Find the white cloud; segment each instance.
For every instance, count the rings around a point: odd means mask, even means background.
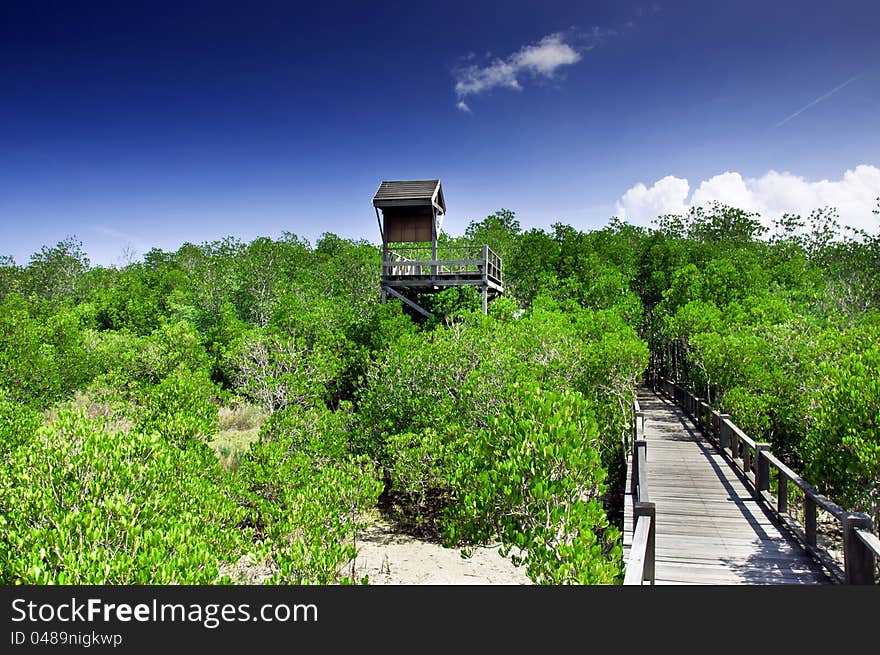
[[[576,63],[581,59],[581,55],[570,46],[562,41],[562,35],[555,34],[545,37],[537,44],[524,47],[513,56],[513,64],[518,69],[530,70],[536,74],[547,76],[552,76],[558,67]]]
[[[522,90],[520,79],[525,73],[534,77],[553,78],[560,67],[573,64],[579,61],[582,55],[564,40],[564,34],[556,33],[545,37],[537,43],[522,47],[519,51],[504,59],[496,59],[490,64],[483,66],[473,64],[456,71],[455,91],[458,97],[457,108],[463,111],[470,111],[464,100],[467,96],[481,93],[497,87]]]
[[[618,216],[632,223],[641,224],[647,224],[659,215],[672,213],[677,214],[687,212],[685,200],[689,192],[689,184],[686,179],[674,177],[670,175],[658,180],[648,189],[643,183],[639,183],[627,190],[617,203],[616,207]]]
[[[802,177],[786,172],[771,171],[758,178],[745,178],[738,172],[726,172],[700,182],[689,198],[690,185],[687,179],[666,176],[649,187],[639,183],[627,190],[615,204],[618,217],[635,224],[647,225],[660,214],[684,214],[691,206],[706,206],[715,201],[760,214],[767,224],[786,213],[799,214],[805,218],[816,209],[832,206],[838,210],[841,224],[877,233],[878,217],[872,213],[880,196],[880,168],[862,163],[851,170],[845,171],[841,179],[811,182]]]

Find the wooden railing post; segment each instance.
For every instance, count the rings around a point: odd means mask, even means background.
[[[637,502],[634,506],[633,515],[634,527],[642,516],[650,518],[650,526],[648,534],[648,539],[645,554],[645,559],[643,580],[647,580],[653,585],[655,582],[655,556],[656,510],[654,502]]]
[[[642,483],[646,478],[647,469],[645,468],[647,459],[647,440],[643,439],[637,439],[633,445],[633,460],[632,483],[632,490],[634,502],[644,501],[648,501],[648,494],[647,490]]]
[[[735,460],[740,457],[740,453],[739,438],[737,431],[733,429],[730,429],[729,432],[730,439],[731,457],[734,461]],[[729,429],[731,424],[728,424]]]
[[[872,522],[870,517],[860,513],[848,512],[841,517],[841,524],[843,531],[843,538],[845,577],[847,584],[874,584],[874,554],[860,538],[856,533],[855,528],[861,528],[870,532],[872,528]]]
[[[766,443],[756,443],[755,452],[756,463],[755,470],[755,474],[754,497],[760,500],[762,491],[769,491],[769,478],[770,474],[769,461],[764,453],[769,453],[770,448],[770,444]]]
[[[698,397],[693,397],[693,403],[694,407],[693,414],[694,420],[698,428],[701,428],[701,407],[702,399]]]
[[[788,479],[782,470],[779,470],[777,476],[777,511],[781,514],[788,512]]]
[[[729,414],[720,414],[719,417],[720,421],[719,434],[719,445],[722,450],[729,446],[729,426],[728,422],[730,418]]]
[[[804,493],[804,524],[806,539],[808,544],[815,547],[817,543],[817,507],[814,499],[808,493]]]
[[[647,449],[647,442],[643,439],[637,439],[633,441],[632,450],[632,457],[631,490],[634,502],[638,501],[640,492],[639,488],[640,472],[643,462],[643,455]]]
[[[640,438],[640,437],[644,432],[644,412],[638,411],[634,413],[632,436],[633,443]]]

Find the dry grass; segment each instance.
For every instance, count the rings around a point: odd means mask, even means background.
[[[246,554],[241,556],[236,563],[221,563],[219,569],[218,580],[228,575],[232,584],[254,585],[265,584],[267,580],[277,573],[277,569],[270,560],[259,561],[254,554]]]
[[[103,418],[107,420],[107,426],[112,431],[128,433],[134,425],[131,419],[118,413],[109,399],[113,395],[105,390],[98,391],[92,390],[77,390],[71,399],[57,404],[44,412],[45,419],[48,424],[52,424],[58,419],[60,412],[64,410],[71,411],[85,410],[87,417],[91,419]]]
[[[243,403],[230,407],[220,407],[219,412],[219,433],[209,444],[214,450],[224,470],[235,470],[242,456],[258,438],[260,428],[266,419],[266,413],[257,406]]]
[[[218,411],[219,425],[219,432],[209,443],[225,470],[234,470],[243,455],[258,438],[260,429],[267,417],[266,412],[256,405],[242,403],[229,407],[220,407]],[[105,390],[76,391],[71,399],[58,404],[43,413],[48,424],[57,421],[60,412],[64,410],[84,410],[89,418],[106,418],[110,430],[128,433],[133,425],[132,420],[118,413],[110,400],[113,393]]]
[[[226,431],[244,431],[260,427],[266,419],[266,415],[265,411],[256,405],[245,403],[243,402],[231,407],[221,407],[218,412],[219,418],[219,428],[221,432]]]

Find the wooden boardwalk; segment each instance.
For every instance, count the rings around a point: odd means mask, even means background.
[[[639,402],[645,415],[645,438],[647,442],[647,471],[650,500],[656,504],[656,584],[773,584],[829,584],[830,580],[823,570],[755,499],[735,471],[709,441],[700,434],[677,406],[648,390],[639,390]],[[633,530],[632,501],[628,479],[624,531],[624,560],[628,559]]]

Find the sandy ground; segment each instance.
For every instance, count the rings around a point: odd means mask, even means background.
[[[359,538],[358,555],[355,561],[357,578],[369,575],[369,584],[411,585],[515,585],[532,584],[526,575],[524,567],[515,567],[510,560],[499,555],[497,545],[475,548],[472,556],[466,559],[462,557],[459,549],[452,549],[396,532],[389,523],[378,522],[366,530]]]

